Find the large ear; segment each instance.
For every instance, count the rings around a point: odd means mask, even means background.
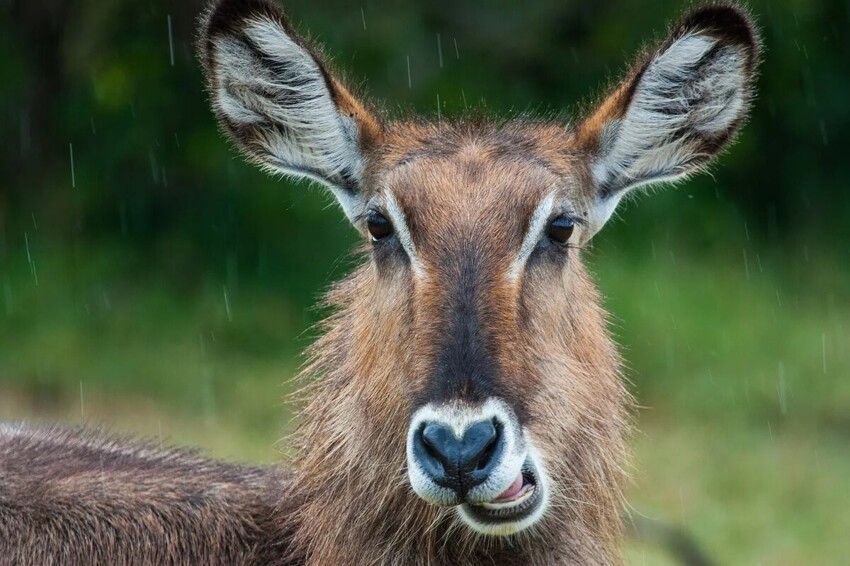
[[[630,190],[646,184],[678,180],[702,169],[731,142],[746,117],[753,94],[753,83],[759,59],[760,44],[751,20],[740,8],[727,5],[707,5],[686,15],[662,44],[642,58],[627,76],[593,113],[580,124],[577,134],[579,144],[591,158],[591,170],[595,188],[595,205],[592,212],[592,231],[598,230],[607,221],[620,199]]]
[[[332,189],[349,219],[360,214],[364,164],[363,151],[380,136],[381,126],[376,118],[329,72],[318,51],[295,33],[281,10],[271,0],[219,0],[210,7],[201,31],[199,50],[205,69],[213,108],[222,127],[247,157],[269,171],[317,180]]]

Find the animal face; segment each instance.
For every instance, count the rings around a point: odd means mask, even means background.
[[[476,532],[507,536],[537,523],[553,505],[563,504],[579,464],[568,460],[581,452],[617,442],[607,422],[620,422],[625,395],[618,376],[616,354],[608,339],[596,293],[582,266],[579,251],[606,222],[622,197],[641,185],[678,180],[705,167],[730,141],[747,114],[758,47],[750,22],[738,9],[718,5],[699,9],[686,16],[657,48],[643,55],[619,85],[590,114],[573,124],[534,121],[392,122],[374,114],[332,75],[316,50],[295,34],[278,8],[267,0],[226,0],[213,7],[201,42],[214,110],[224,128],[248,158],[270,171],[314,179],[329,188],[370,249],[371,327],[354,339],[367,350],[358,379],[370,380],[368,359],[398,351],[386,389],[393,395],[375,394],[368,403],[400,403],[389,413],[403,413],[406,424],[406,464],[411,489],[428,504],[457,507],[460,518]]]
[[[559,313],[571,311],[564,301],[592,302],[570,264],[588,230],[588,173],[561,128],[532,123],[496,128],[482,124],[435,128],[400,125],[389,130],[370,184],[376,188],[365,213],[377,273],[388,282],[386,291],[408,297],[404,325],[410,325],[409,344],[414,353],[403,375],[411,413],[407,437],[407,461],[411,487],[425,500],[435,504],[457,506],[463,518],[481,532],[503,535],[534,523],[546,507],[546,470],[537,452],[529,424],[541,418],[535,398],[542,381],[561,382],[564,395],[572,386],[538,359],[542,347],[568,365],[576,358],[559,336],[569,336],[569,317],[546,321],[536,316],[539,308],[556,298]]]

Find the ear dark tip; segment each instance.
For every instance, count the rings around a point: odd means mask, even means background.
[[[208,7],[203,28],[205,35],[212,37],[219,35],[239,32],[245,19],[252,16],[260,15],[279,20],[284,19],[281,9],[273,2],[269,0],[214,0]]]
[[[285,29],[289,27],[284,14],[277,4],[270,0],[213,0],[201,18],[197,47],[199,56],[205,67],[209,68],[212,44],[214,38],[226,35],[239,35],[244,25],[245,20],[250,17],[263,16],[280,22]]]
[[[698,31],[709,34],[730,44],[736,44],[748,49],[754,56],[760,49],[760,42],[753,19],[745,9],[736,4],[708,4],[697,8],[686,14],[678,24],[675,36],[680,36],[690,32]]]

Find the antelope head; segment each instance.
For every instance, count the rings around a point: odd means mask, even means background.
[[[385,454],[405,472],[419,504],[456,508],[461,521],[476,533],[511,535],[570,509],[575,500],[616,510],[628,400],[597,293],[581,262],[581,250],[610,217],[620,201],[641,186],[679,180],[706,167],[731,141],[748,113],[759,45],[748,17],[736,7],[712,5],[691,11],[658,45],[640,56],[625,76],[592,111],[573,123],[534,120],[391,121],[354,96],[329,68],[318,49],[296,34],[278,7],[268,0],[223,0],[211,10],[201,45],[213,107],[223,129],[250,160],[273,173],[313,179],[329,189],[368,247],[367,265],[356,275],[362,295],[358,318],[349,329],[351,348],[342,362],[354,368],[340,387],[349,388],[365,407],[357,418],[373,418],[374,422],[350,425],[376,433],[346,440],[366,453]]]

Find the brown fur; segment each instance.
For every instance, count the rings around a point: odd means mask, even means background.
[[[115,566],[197,564],[221,565],[269,563],[277,551],[269,546],[269,522],[277,499],[288,480],[275,469],[256,468],[212,461],[198,456],[196,452],[162,448],[154,444],[109,436],[98,430],[69,430],[0,424],[0,565],[92,565]]]
[[[324,334],[312,347],[295,401],[301,402],[300,425],[292,440],[298,454],[286,472],[221,463],[124,439],[110,440],[91,432],[0,427],[0,564],[28,563],[177,564],[471,564],[610,564],[620,562],[622,490],[631,399],[622,379],[620,357],[608,333],[599,294],[582,263],[582,248],[592,235],[591,227],[579,224],[569,249],[541,248],[518,279],[504,276],[517,254],[537,203],[551,191],[570,205],[579,222],[590,217],[597,193],[589,163],[607,122],[624,114],[633,83],[642,71],[640,63],[597,111],[574,127],[532,120],[385,123],[322,67],[337,108],[357,123],[365,172],[361,185],[348,188],[366,199],[377,190],[391,190],[406,218],[424,274],[414,277],[408,255],[368,247],[369,260],[327,294],[333,313],[324,323]],[[450,509],[428,505],[411,490],[406,473],[406,438],[411,413],[432,387],[456,309],[457,285],[466,285],[462,308],[474,314],[476,338],[486,347],[488,370],[532,437],[549,479],[550,507],[539,522],[515,535],[494,538],[473,533]],[[239,34],[239,19],[243,13],[264,13],[292,33],[285,17],[268,0],[224,0],[210,13],[204,33]],[[711,24],[737,42],[751,35],[749,24],[730,28],[726,19],[742,18],[723,8],[707,11]],[[235,124],[220,118],[237,143],[249,154],[262,123]],[[216,79],[210,38],[201,41],[202,58],[213,83]],[[470,378],[450,393],[457,398],[475,398],[477,384]],[[686,18],[673,35],[696,24]]]

